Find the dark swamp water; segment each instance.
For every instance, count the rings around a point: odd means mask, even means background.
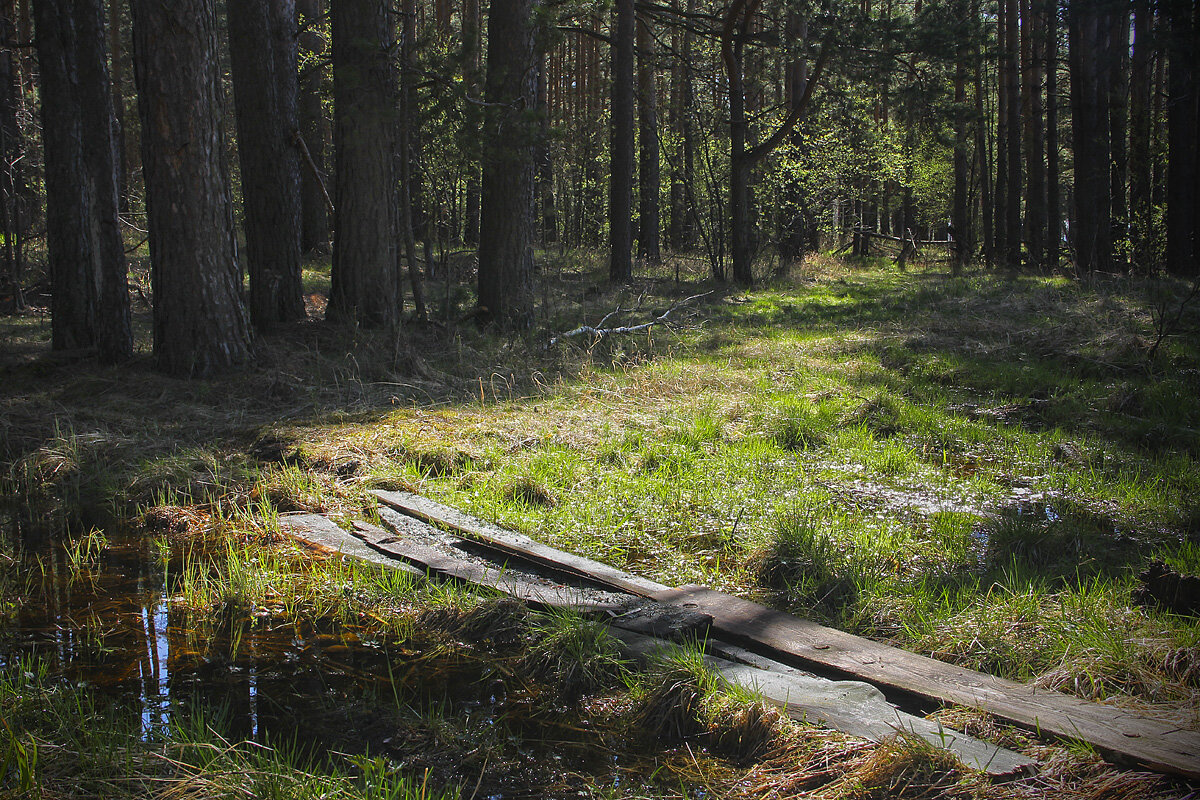
[[[448,786],[464,785],[482,798],[579,796],[587,787],[653,784],[656,758],[633,754],[610,734],[599,731],[584,712],[548,701],[496,658],[419,636],[396,642],[332,619],[298,620],[263,609],[240,613],[237,620],[197,620],[179,595],[186,558],[216,560],[220,556],[185,554],[187,545],[168,545],[163,538],[139,531],[112,533],[80,569],[68,548],[48,545],[23,551],[16,566],[25,587],[16,611],[0,629],[0,671],[20,668],[34,658],[47,665],[52,678],[86,685],[100,704],[140,718],[142,737],[149,741],[169,737],[175,721],[200,715],[231,741],[247,740],[290,749],[319,764],[346,753],[385,757],[397,767]]]

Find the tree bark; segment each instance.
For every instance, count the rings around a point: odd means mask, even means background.
[[[21,166],[24,148],[23,137],[18,121],[18,94],[21,82],[18,55],[10,43],[15,42],[14,8],[10,1],[4,5],[4,12],[0,17],[0,117],[0,181],[0,226],[4,233],[4,277],[12,294],[14,309],[21,310],[26,308],[22,285],[23,281],[22,225],[20,211],[24,182]]]
[[[298,112],[300,133],[315,169],[301,169],[301,248],[304,253],[326,247],[330,237],[330,222],[326,199],[328,178],[326,168],[327,123],[322,102],[325,67],[320,63],[326,50],[326,41],[315,32],[308,31],[300,38],[299,45],[306,62],[298,80]],[[313,0],[307,9],[300,9],[307,24],[311,24],[324,13],[324,3]]]
[[[1110,37],[1098,4],[1103,0],[1072,0],[1068,6],[1073,148],[1075,168],[1073,241],[1077,268],[1083,272],[1110,272],[1112,268],[1111,184],[1110,177],[1111,152],[1107,114],[1108,107],[1107,64]]]
[[[1023,90],[1025,155],[1028,179],[1026,186],[1024,227],[1030,265],[1040,267],[1045,263],[1046,217],[1045,164],[1044,158],[1045,142],[1043,91],[1044,39],[1042,31],[1046,23],[1045,14],[1039,7],[1041,0],[1022,0],[1022,10],[1025,20],[1022,26]]]
[[[159,369],[180,376],[202,376],[245,362],[250,352],[250,331],[241,296],[241,276],[236,253],[230,184],[223,127],[224,103],[220,84],[216,15],[213,0],[176,0],[168,5],[156,0],[132,0],[134,65],[137,84],[150,240],[154,305],[154,348]]]
[[[609,277],[612,282],[625,283],[632,281],[632,206],[634,163],[634,109],[635,13],[633,0],[616,0],[612,57],[612,139],[611,144],[609,209],[610,251]]]
[[[1152,70],[1155,48],[1152,40],[1153,16],[1150,0],[1134,0],[1134,47],[1131,61],[1129,122],[1130,134],[1129,160],[1130,232],[1130,249],[1134,271],[1148,275],[1154,271],[1151,200],[1151,135],[1152,127],[1151,110]]]
[[[245,259],[250,281],[250,319],[259,331],[306,317],[301,285],[301,235],[300,150],[290,141],[298,131],[297,19],[294,0],[241,0],[226,3],[245,227]]]
[[[1009,137],[1017,134],[1010,129],[1008,105],[1013,101],[1010,94],[1008,76],[1009,62],[1004,50],[1007,40],[1008,23],[1006,10],[1007,0],[998,0],[997,29],[997,40],[1000,51],[996,67],[997,113],[996,122],[995,155],[996,178],[994,188],[994,206],[992,210],[993,228],[993,256],[998,266],[1007,266],[1009,249],[1007,220],[1008,216],[1008,207],[1013,200],[1009,187],[1010,171],[1008,165]]]
[[[52,348],[71,349],[95,346],[102,361],[115,364],[133,354],[125,260],[119,227],[113,110],[102,9],[99,0],[50,0],[36,5],[37,41],[41,81],[48,213],[48,240],[52,290]]]
[[[1046,192],[1046,247],[1045,264],[1047,268],[1058,269],[1061,249],[1062,230],[1060,179],[1058,94],[1059,50],[1059,0],[1049,0],[1049,10],[1045,35],[1046,65],[1046,152],[1047,159]]]
[[[673,109],[675,128],[679,135],[681,152],[672,170],[670,230],[669,234],[670,246],[673,250],[682,251],[690,249],[694,243],[696,213],[694,191],[695,159],[695,133],[693,116],[694,98],[692,55],[694,35],[689,26],[681,34],[680,57],[673,73]],[[687,13],[694,13],[696,0],[687,0]]]
[[[1200,248],[1197,241],[1200,183],[1200,161],[1197,154],[1197,132],[1200,128],[1200,96],[1196,84],[1196,61],[1200,54],[1197,41],[1200,22],[1197,17],[1199,5],[1193,0],[1166,0],[1165,4],[1169,26],[1168,114],[1167,219],[1167,267],[1172,274],[1192,276],[1200,274]]]
[[[530,112],[536,105],[535,0],[492,0],[488,20],[488,43],[485,99],[487,103],[480,214],[478,269],[480,317],[505,329],[525,329],[533,324],[532,252],[535,205],[535,147],[538,127]]]
[[[1114,244],[1114,269],[1127,269],[1128,221],[1127,181],[1128,177],[1128,106],[1130,57],[1129,48],[1130,19],[1128,5],[1120,8],[1110,4],[1105,13],[1105,24],[1109,35],[1107,67],[1109,71],[1108,79],[1107,118],[1111,151],[1110,185],[1112,240]]]
[[[654,44],[648,21],[643,19],[637,22],[637,49],[638,67],[637,76],[639,113],[639,219],[638,256],[651,264],[661,263],[660,231],[661,227],[660,203],[661,183],[656,80]]]
[[[976,124],[976,160],[980,177],[980,199],[982,239],[981,246],[983,260],[989,267],[994,264],[995,253],[994,220],[998,205],[992,177],[998,173],[994,168],[987,116],[985,112],[985,97],[987,93],[986,66],[983,56],[983,47],[977,38],[974,55],[975,68],[974,81],[974,97]],[[972,20],[978,20],[980,16],[978,0],[972,0]]]
[[[334,238],[331,293],[325,317],[332,321],[393,328],[399,324],[401,297],[396,233],[398,189],[395,171],[395,135],[397,124],[397,85],[389,48],[394,44],[394,27],[388,4],[382,0],[339,0],[331,4],[332,47],[334,84],[334,137],[335,165]]]
[[[1003,56],[1006,66],[1005,76],[1008,101],[1006,107],[1008,132],[1006,162],[1008,172],[1007,183],[1007,202],[1005,208],[1005,247],[1002,256],[1009,270],[1018,270],[1021,264],[1021,219],[1022,177],[1020,75],[1018,60],[1019,54],[1019,31],[1018,0],[1002,0],[1007,20]]]
[[[957,275],[967,264],[973,248],[970,220],[969,166],[968,147],[970,138],[966,88],[969,38],[960,30],[956,47],[954,79],[954,127],[953,188],[951,221],[953,230],[954,246],[952,257],[952,271]],[[956,6],[957,16],[961,19],[969,19],[967,2],[958,2]]]
[[[111,66],[111,78],[116,134],[116,157],[119,206],[121,213],[129,213],[129,186],[130,174],[127,147],[128,136],[125,114],[125,93],[124,38],[122,34],[120,0],[109,0],[109,20],[108,29]]]

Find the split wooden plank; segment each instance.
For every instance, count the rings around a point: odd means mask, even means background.
[[[598,600],[595,596],[569,586],[536,582],[524,579],[504,570],[457,558],[438,549],[415,540],[414,534],[425,536],[438,533],[435,529],[421,530],[417,527],[427,525],[410,517],[381,509],[381,517],[391,530],[387,530],[362,521],[355,521],[355,534],[375,552],[404,560],[434,574],[497,590],[514,597],[541,606],[589,611],[617,610],[619,605]]]
[[[982,709],[998,718],[1060,739],[1087,742],[1107,759],[1193,779],[1200,778],[1200,732],[1132,712],[962,668],[833,629],[746,600],[698,586],[685,586],[655,598],[663,602],[711,614],[717,635],[766,648],[779,657],[797,659],[800,664],[871,683],[885,690],[899,690],[928,700]]]
[[[606,564],[552,548],[521,534],[505,530],[452,508],[412,493],[376,490],[371,492],[378,500],[398,511],[429,523],[446,527],[475,539],[484,544],[512,555],[545,565],[561,572],[575,575],[637,596],[653,598],[658,594],[669,591],[670,587],[614,568]]]
[[[870,741],[881,742],[898,734],[919,737],[933,746],[953,752],[965,766],[987,773],[994,778],[1006,778],[1031,773],[1037,769],[1036,759],[939,725],[935,722],[902,711],[891,705],[877,688],[860,681],[835,681],[816,677],[733,646],[718,644],[705,659],[708,666],[730,684],[750,690],[781,709],[792,719],[833,729]],[[615,632],[635,656],[642,658],[668,654],[671,646],[659,640],[622,631]]]
[[[615,612],[608,623],[620,637],[663,643],[644,634],[700,635],[712,619],[703,612],[632,599],[633,609],[596,603],[592,596],[568,586],[545,586],[518,579],[502,570],[463,560],[414,539],[437,533],[420,521],[383,509],[381,515],[392,531],[356,520],[354,536],[323,516],[308,514],[281,517],[281,527],[296,537],[325,549],[390,567],[447,577],[494,589],[538,605]],[[878,690],[862,682],[822,680],[782,665],[773,665],[773,671],[712,656],[708,663],[731,683],[752,690],[780,707],[794,719],[822,725],[873,741],[880,741],[899,732],[908,732],[955,753],[967,765],[998,778],[1028,771],[1035,762],[1023,756],[904,713],[890,706]],[[737,649],[726,645],[724,653]]]
[[[278,523],[281,530],[318,551],[341,555],[371,563],[390,570],[406,572],[415,575],[424,575],[423,571],[418,570],[403,562],[379,553],[369,547],[359,539],[351,535],[327,518],[318,514],[302,513],[278,515]]]

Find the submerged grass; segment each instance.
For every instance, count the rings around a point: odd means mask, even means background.
[[[70,531],[79,571],[87,571],[100,542],[83,534],[115,518],[139,516],[164,537],[201,538],[221,556],[174,563],[179,608],[203,638],[276,618],[377,616],[401,639],[438,618],[447,641],[478,640],[504,660],[507,648],[543,654],[520,668],[585,695],[610,685],[618,671],[596,632],[575,621],[560,627],[453,590],[415,589],[402,577],[371,577],[347,566],[320,566],[278,543],[273,517],[292,509],[328,512],[340,518],[371,516],[368,488],[411,489],[570,550],[673,584],[704,582],[944,659],[1089,697],[1153,705],[1191,725],[1200,702],[1198,621],[1133,604],[1137,572],[1153,558],[1194,574],[1200,571],[1200,345],[1194,308],[1171,331],[1158,328],[1159,309],[1186,293],[1170,280],[1073,281],[1060,277],[906,274],[816,257],[791,278],[751,292],[716,287],[687,325],[634,336],[546,345],[552,335],[637,300],[664,308],[697,290],[650,274],[635,291],[609,286],[585,259],[544,273],[548,310],[542,328],[508,340],[470,326],[408,326],[401,349],[370,332],[308,323],[261,338],[255,367],[232,377],[183,383],[156,375],[144,358],[119,369],[58,364],[45,351],[43,324],[33,317],[0,320],[11,350],[0,407],[5,513],[27,540],[45,530]],[[0,554],[0,618],[19,605],[28,577],[7,573]],[[843,781],[828,796],[871,796],[890,783],[864,773],[856,790]],[[928,791],[952,797],[958,790],[932,781]]]

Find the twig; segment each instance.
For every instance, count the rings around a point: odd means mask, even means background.
[[[334,206],[320,172],[311,155],[303,138],[298,130],[293,130],[289,139],[290,143],[300,151],[302,159],[320,188],[329,214],[334,215]]]
[[[597,341],[607,336],[634,333],[646,330],[657,324],[669,324],[669,316],[675,311],[698,299],[711,295],[714,292],[710,291],[705,293],[694,295],[678,302],[654,319],[637,325],[606,328],[602,327],[606,321],[616,314],[622,311],[620,307],[606,315],[597,326],[582,325],[572,330],[555,336],[550,340],[549,344],[553,345],[564,339],[586,334],[590,334]]]

